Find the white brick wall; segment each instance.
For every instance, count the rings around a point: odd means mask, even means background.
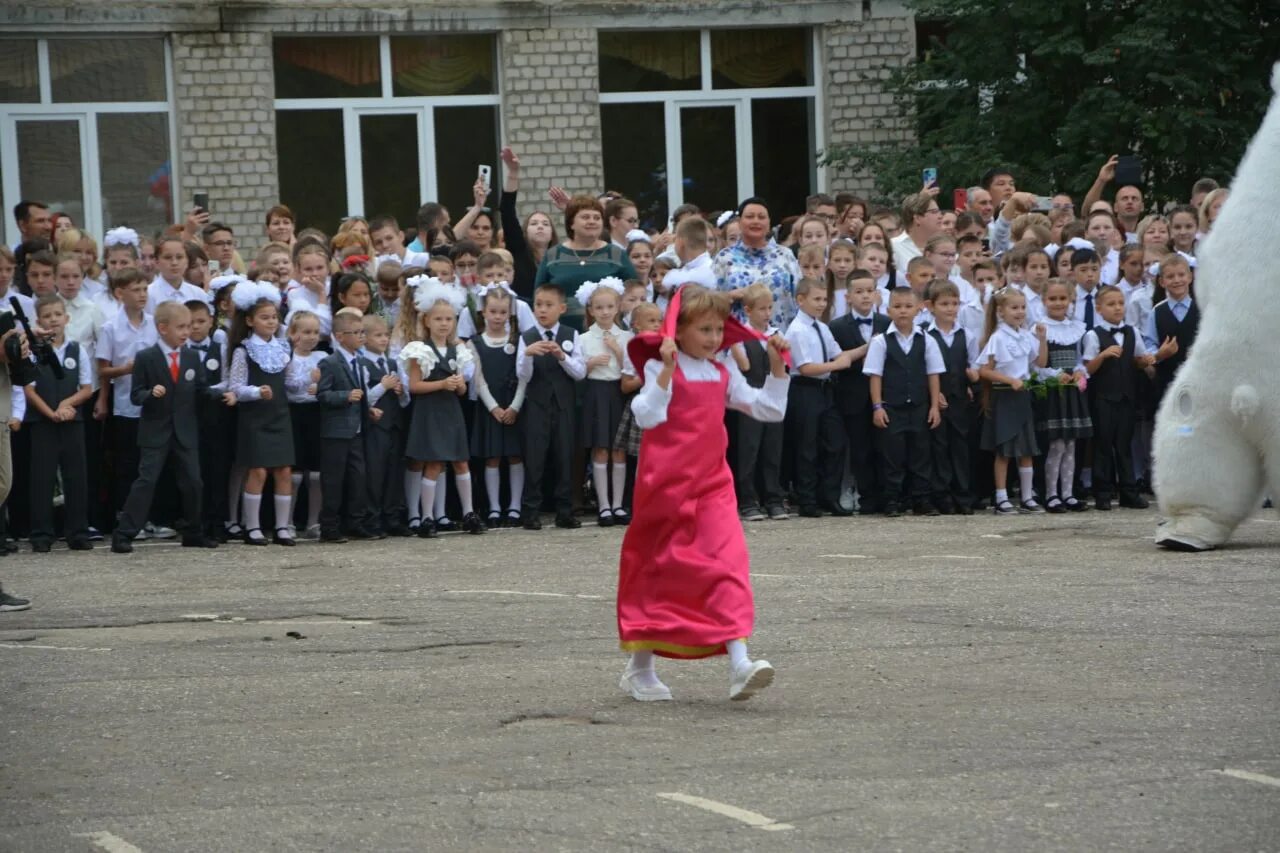
[[[181,208],[186,209],[195,190],[208,191],[213,217],[233,227],[243,246],[254,247],[262,241],[264,213],[278,201],[271,34],[262,32],[202,32],[174,34],[173,45],[179,179]]]

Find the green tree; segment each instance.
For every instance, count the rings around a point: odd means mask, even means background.
[[[1193,182],[1204,175],[1228,182],[1270,100],[1271,65],[1280,58],[1280,4],[1273,0],[1081,0],[1037,4],[1023,0],[907,0],[919,20],[929,22],[946,35],[920,47],[920,58],[897,71],[887,85],[915,130],[914,143],[828,149],[823,161],[870,171],[883,198],[894,202],[919,189],[922,166],[937,166],[944,190],[976,184],[984,171],[997,164],[1011,168],[1020,188],[1037,192],[1066,191],[1081,199],[1109,154],[1132,153],[1142,157],[1148,195],[1159,201],[1187,199]]]

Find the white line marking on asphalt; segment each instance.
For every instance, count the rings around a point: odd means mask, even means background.
[[[182,614],[179,618],[196,621],[214,621],[223,618],[221,614]]]
[[[346,625],[370,625],[375,623],[371,620],[341,619],[327,620],[306,620],[284,619],[282,620],[263,620],[254,622],[255,625]]]
[[[950,554],[941,554],[939,555],[920,555],[909,559],[941,559],[964,560],[980,560],[984,558],[978,556]]]
[[[774,578],[789,578],[794,577],[793,575],[777,574],[751,572],[751,577]]]
[[[1280,788],[1280,778],[1273,777],[1267,775],[1244,770],[1227,768],[1220,770],[1212,770],[1213,773],[1270,786]]]
[[[870,555],[858,554],[821,554],[820,558],[854,559],[869,559]]]
[[[1001,534],[982,534],[979,538],[990,539],[1001,539],[1005,537]]]
[[[473,589],[471,590],[445,590],[449,594],[484,594],[541,597],[572,598],[591,600],[601,600],[603,596],[582,594],[573,594],[508,590],[495,590]]]
[[[140,849],[106,830],[84,833],[75,833],[73,837],[86,838],[96,847],[109,853],[143,853]]]
[[[109,648],[67,647],[22,643],[6,644],[0,644],[0,648],[5,649],[18,649],[49,650],[91,652],[108,652],[113,650]]]
[[[709,799],[676,792],[656,794],[660,798],[689,805],[709,811],[766,831],[782,831],[794,829],[792,825],[778,822],[761,814]]]

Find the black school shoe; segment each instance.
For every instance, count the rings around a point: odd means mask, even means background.
[[[1095,509],[1099,511],[1112,511],[1112,503],[1110,497],[1095,497]]]
[[[613,523],[617,526],[625,526],[629,525],[631,519],[629,513],[624,509],[613,509]]]
[[[485,524],[478,514],[474,511],[464,515],[461,522],[462,529],[467,533],[473,535],[479,535],[487,532],[487,528]]]
[[[936,517],[942,515],[938,508],[928,501],[921,501],[914,504],[912,511],[913,516]]]
[[[821,508],[834,517],[848,517],[853,515],[854,511],[850,509],[846,509],[837,503],[838,504],[823,505]]]
[[[578,529],[582,526],[580,521],[575,517],[567,515],[561,515],[556,517],[555,524],[556,528],[569,529]]]
[[[133,547],[130,539],[117,533],[112,536],[111,552],[116,553],[125,554],[133,552]]]
[[[27,610],[31,607],[29,600],[24,599],[13,596],[6,593],[0,588],[0,612],[13,612]]]
[[[93,550],[93,546],[92,542],[88,536],[69,538],[67,542],[69,549],[75,551],[88,551]]]
[[[526,530],[535,531],[539,531],[543,529],[543,525],[540,516],[536,514],[522,515],[521,526]]]
[[[883,514],[885,517],[894,518],[902,516],[902,511],[897,503],[892,501],[884,504],[883,509]]]
[[[218,547],[219,543],[213,538],[203,535],[195,536],[183,536],[181,543],[181,547],[188,548],[197,548],[214,549]]]
[[[416,535],[420,538],[428,539],[433,538],[438,538],[438,529],[435,520],[425,519],[418,526]]]
[[[33,540],[30,542],[33,553],[48,553],[51,551],[52,543],[47,540]]]
[[[822,517],[822,510],[815,506],[802,506],[799,510],[798,514],[800,517],[811,518],[818,518]]]
[[[436,529],[441,532],[451,532],[458,529],[458,525],[451,519],[447,517],[442,517],[435,520]]]
[[[1140,494],[1136,494],[1125,496],[1121,496],[1119,500],[1119,504],[1122,508],[1137,509],[1147,509],[1150,505],[1148,501]]]
[[[942,496],[934,500],[934,505],[937,509],[940,515],[952,515],[956,513],[956,503],[948,496]]]

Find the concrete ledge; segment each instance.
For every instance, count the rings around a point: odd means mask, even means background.
[[[218,30],[221,24],[220,7],[212,3],[117,3],[84,2],[73,5],[25,4],[0,4],[0,34],[28,33],[32,35],[83,34],[88,30],[120,33],[159,33]]]

